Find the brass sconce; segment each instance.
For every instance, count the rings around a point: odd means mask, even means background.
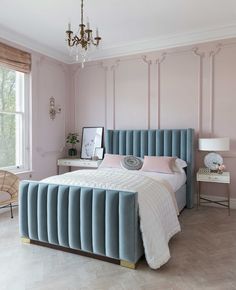
[[[60,107],[56,108],[55,103],[55,99],[54,97],[50,97],[49,102],[50,100],[49,115],[51,120],[54,120],[56,116],[56,114],[61,112],[61,108]]]

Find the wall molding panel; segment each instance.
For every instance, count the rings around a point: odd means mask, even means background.
[[[176,48],[166,49],[165,50],[110,59],[86,64],[85,69],[78,69],[79,65],[72,65],[73,70],[72,74],[75,87],[73,90],[75,102],[75,119],[76,129],[85,126],[103,126],[107,129],[158,129],[193,127],[196,132],[196,144],[199,137],[217,137],[229,135],[232,147],[230,152],[224,154],[226,167],[232,174],[232,187],[236,187],[236,167],[235,163],[236,153],[236,136],[232,128],[232,124],[236,124],[236,118],[235,114],[236,100],[235,96],[236,86],[234,79],[236,72],[236,39],[223,40]],[[84,107],[89,113],[79,117],[78,105]],[[203,155],[200,153],[196,154],[197,160],[196,164],[201,164]],[[91,79],[91,83],[80,81],[84,79]],[[228,108],[221,112],[221,108]]]
[[[161,92],[160,87],[161,89],[161,83],[160,79],[161,75],[161,65],[164,61],[166,59],[167,53],[165,52],[163,53],[162,53],[160,57],[156,60],[157,70],[157,129],[160,129],[160,117],[161,96]]]
[[[215,91],[214,87],[215,77],[215,56],[221,51],[222,45],[220,42],[219,44],[217,44],[215,48],[209,52],[210,64],[210,113],[210,133],[213,137],[214,135],[214,97]]]
[[[151,112],[150,114],[151,110],[150,105],[151,104],[150,101],[151,95],[150,97],[151,91],[151,78],[150,80],[151,76],[151,66],[153,63],[153,62],[150,58],[149,60],[145,54],[144,56],[142,56],[143,61],[148,65],[148,80],[147,97],[147,129],[150,129],[150,124]]]
[[[199,89],[198,96],[198,137],[200,137],[202,133],[202,104],[203,86],[202,82],[203,76],[203,58],[205,57],[205,53],[200,51],[198,47],[196,47],[192,49],[193,53],[198,57],[199,57],[199,65],[198,80],[198,84],[199,86],[198,91]]]
[[[116,127],[116,71],[119,65],[120,61],[121,60],[117,60],[111,67],[112,77],[112,83],[113,87],[112,92],[113,111],[113,128],[115,131]]]

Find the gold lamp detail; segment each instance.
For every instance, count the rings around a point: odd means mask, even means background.
[[[86,59],[87,52],[91,45],[98,47],[98,46],[100,42],[101,38],[98,33],[98,29],[96,29],[96,37],[93,37],[93,31],[94,30],[90,29],[89,22],[87,22],[87,28],[84,23],[83,8],[83,0],[81,0],[81,24],[79,24],[79,29],[77,34],[73,34],[75,33],[71,30],[71,24],[69,21],[68,26],[68,30],[66,31],[68,48],[72,48],[75,47],[76,49],[76,61],[79,61],[80,55],[82,58],[82,66],[84,66],[84,63]]]

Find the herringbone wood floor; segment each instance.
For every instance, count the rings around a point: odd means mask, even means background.
[[[25,245],[20,243],[18,232],[18,220],[17,213],[15,210],[15,218],[11,220],[8,212],[0,213],[0,290],[20,290],[24,289],[31,290],[41,289],[46,290],[99,289],[103,290],[110,289],[149,289],[172,290],[211,289],[218,290],[236,289],[236,211],[232,211],[230,218],[225,209],[209,207],[202,207],[201,209],[185,210],[180,217],[182,232],[171,239],[170,248],[172,257],[168,263],[158,270],[151,270],[147,265],[144,259],[139,263],[137,270],[131,270],[112,264],[80,256],[33,245]]]

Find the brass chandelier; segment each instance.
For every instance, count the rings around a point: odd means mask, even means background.
[[[73,34],[75,33],[71,30],[71,24],[69,21],[68,26],[68,30],[66,31],[67,37],[67,41],[66,39],[69,48],[72,49],[73,47],[76,48],[76,61],[79,61],[79,58],[82,57],[82,66],[83,66],[86,59],[86,56],[89,49],[91,45],[98,47],[101,38],[98,34],[98,29],[96,29],[96,37],[93,37],[93,31],[94,30],[90,29],[89,22],[87,22],[87,28],[84,23],[83,8],[83,0],[81,0],[81,24],[79,24],[79,29],[77,34]]]

